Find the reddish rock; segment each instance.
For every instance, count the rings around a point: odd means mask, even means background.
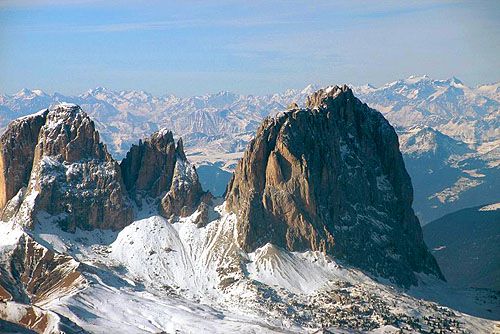
[[[126,157],[120,164],[125,184],[130,195],[140,205],[143,199],[158,200],[158,208],[161,215],[168,218],[175,216],[186,217],[200,209],[199,225],[206,223],[208,219],[207,209],[212,197],[208,192],[203,191],[194,166],[189,163],[184,152],[182,139],[178,139],[177,146],[170,131],[161,130],[150,137],[132,146]]]
[[[411,207],[413,196],[411,181],[406,171],[398,145],[398,139],[394,130],[381,114],[359,101],[347,86],[336,87],[316,92],[308,98],[306,110],[296,108],[264,121],[238,165],[226,192],[227,207],[238,216],[238,243],[247,251],[253,251],[269,242],[292,251],[314,250],[328,253],[343,261],[379,276],[386,277],[404,286],[417,283],[414,272],[422,272],[442,276],[435,260],[424,245],[420,225]]]

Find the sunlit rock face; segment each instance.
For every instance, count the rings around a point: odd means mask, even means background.
[[[293,251],[319,250],[376,275],[391,279],[400,285],[408,286],[417,282],[414,272],[423,272],[442,277],[436,262],[423,242],[420,225],[412,209],[413,189],[399,150],[398,139],[394,130],[381,114],[359,101],[347,86],[334,86],[314,93],[307,100],[305,109],[292,108],[276,117],[265,119],[236,169],[227,191],[227,205],[238,217],[238,242],[246,251],[251,251],[269,242]]]
[[[39,132],[45,121],[48,110],[44,110],[39,113],[32,115],[20,118],[10,123],[7,129],[0,138],[0,209],[6,205],[8,201],[14,197],[22,187],[26,186],[28,182],[33,164],[34,152],[38,139]]]
[[[98,228],[109,229],[119,229],[129,224],[133,219],[133,212],[122,181],[120,168],[107,151],[106,147],[100,140],[93,121],[77,105],[59,104],[31,118],[29,135],[25,135],[26,151],[20,150],[23,163],[18,166],[29,174],[29,178],[11,178],[5,179],[8,200],[3,211],[3,218],[6,219],[17,216],[23,225],[31,226],[40,219],[49,219],[57,222],[64,230],[73,231],[77,228],[88,229]],[[15,121],[10,127],[23,129],[24,122]],[[16,189],[18,194],[8,199]],[[11,157],[16,155],[16,150],[9,153]],[[10,173],[4,169],[3,174]],[[4,136],[9,136],[9,130]],[[13,134],[21,131],[12,131]]]
[[[68,256],[57,253],[44,247],[25,234],[23,234],[13,249],[9,253],[4,253],[0,259],[0,270],[1,274],[0,283],[0,297],[2,301],[13,301],[26,304],[43,304],[76,291],[85,283],[85,279],[78,269],[79,263]]]
[[[177,158],[176,151],[176,147],[172,132],[168,131],[155,133],[143,141],[139,141],[138,145],[133,145],[127,154],[126,158],[120,164],[125,185],[130,194],[134,197],[137,195],[148,195],[152,197],[158,197],[169,188],[173,177],[173,172]]]
[[[203,191],[195,168],[188,162],[184,152],[182,138],[176,144],[171,131],[160,130],[144,140],[139,141],[138,145],[133,145],[120,165],[125,185],[131,197],[135,199],[138,205],[142,204],[141,199],[147,199],[157,202],[159,213],[165,217],[177,216],[184,217],[190,215],[199,209],[201,214],[199,224],[207,223],[207,205],[211,199],[211,195]]]

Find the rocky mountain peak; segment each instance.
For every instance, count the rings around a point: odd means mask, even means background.
[[[62,161],[69,163],[73,163],[78,161],[95,159],[106,161],[111,161],[112,159],[106,149],[104,144],[100,141],[99,134],[96,130],[94,123],[90,118],[78,105],[63,103],[50,108],[47,114],[45,124],[40,133],[37,148],[36,156],[40,157],[44,155],[57,157]]]
[[[269,243],[294,251],[312,250],[324,252],[375,275],[388,278],[403,286],[408,286],[417,282],[414,272],[423,272],[442,277],[439,268],[423,242],[420,225],[412,209],[413,189],[399,150],[397,136],[394,130],[382,115],[354,97],[351,89],[345,85],[329,87],[318,91],[308,97],[305,109],[291,110],[265,120],[258,130],[237,167],[227,190],[226,202],[227,208],[238,216],[238,244],[248,252]]]
[[[39,132],[47,117],[48,108],[35,114],[19,118],[10,123],[7,129],[0,138],[0,210],[6,205],[8,201],[14,197],[22,187],[27,185],[28,183],[32,168],[35,148],[37,144]]]
[[[122,180],[118,164],[113,160],[100,139],[93,122],[77,105],[62,103],[34,115],[14,121],[1,138],[3,164],[0,164],[0,187],[2,195],[4,219],[15,217],[21,224],[31,226],[40,221],[56,221],[64,230],[73,231],[77,228],[88,229],[98,228],[117,229],[127,225],[133,220],[133,213]],[[13,141],[19,144],[12,145]]]
[[[150,137],[140,141],[137,145],[132,146],[120,165],[125,185],[133,199],[138,196],[149,196],[153,198],[159,197],[163,193],[169,189],[172,181],[174,167],[177,159],[175,142],[171,131],[162,131],[154,132]]]
[[[187,160],[184,150],[184,146],[182,138],[179,138],[177,142],[176,151],[177,155],[183,160]]]
[[[187,216],[199,209],[204,212],[199,218],[206,222],[207,209],[206,205],[211,199],[211,194],[203,192],[195,168],[187,160],[184,150],[182,138],[178,140],[176,145],[171,131],[161,130],[140,141],[138,145],[133,145],[120,165],[126,187],[130,195],[141,206],[141,199],[148,198],[158,201],[159,213],[168,218],[172,216]]]
[[[338,96],[342,94],[346,94],[350,96],[347,97],[354,97],[353,93],[350,87],[346,85],[339,86],[335,85],[336,86],[330,86],[323,89],[319,89],[308,96],[306,100],[306,108],[312,109],[317,108],[324,106],[329,102],[333,100]]]

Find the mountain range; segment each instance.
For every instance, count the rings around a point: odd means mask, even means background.
[[[401,149],[415,188],[414,208],[424,224],[447,213],[463,208],[498,200],[498,171],[500,151],[500,90],[499,83],[481,85],[473,88],[467,86],[458,79],[435,80],[425,76],[413,76],[377,87],[369,85],[351,87],[357,96],[384,115],[396,129],[401,138]],[[231,174],[261,121],[266,117],[274,115],[292,103],[303,105],[308,95],[320,87],[309,85],[303,89],[290,89],[283,92],[261,96],[236,94],[228,92],[189,97],[178,97],[173,95],[155,96],[143,91],[114,91],[100,87],[88,91],[77,96],[65,96],[58,93],[47,94],[40,90],[24,89],[13,95],[0,95],[0,129],[4,129],[8,123],[15,118],[36,112],[52,104],[64,101],[80,105],[96,121],[96,126],[114,158],[121,160],[131,145],[150,134],[162,128],[169,128],[176,136],[184,138],[186,153],[194,164],[201,169],[200,178],[203,187],[218,196],[223,194]],[[448,153],[434,153],[436,147],[445,147]],[[469,148],[465,156],[453,152],[463,150],[462,146]],[[422,135],[427,131],[432,131],[438,135]],[[422,153],[429,149],[429,154]]]
[[[324,88],[307,95],[304,108],[293,102],[288,108],[262,121],[238,163],[223,198],[215,198],[203,190],[197,171],[184,151],[184,141],[165,128],[155,131],[131,146],[120,163],[114,159],[101,138],[97,123],[78,105],[63,102],[11,122],[0,138],[0,187],[2,219],[0,223],[0,330],[51,333],[240,332],[244,333],[363,332],[384,333],[417,332],[489,333],[497,328],[498,294],[490,290],[458,290],[448,283],[431,251],[427,248],[421,226],[412,207],[413,187],[402,156],[396,131],[383,115],[358,99],[351,88],[345,85]]]

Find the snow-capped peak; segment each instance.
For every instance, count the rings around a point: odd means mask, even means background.
[[[96,94],[99,93],[106,93],[113,92],[109,89],[101,86],[98,86],[93,89],[91,89],[87,92]]]
[[[25,97],[31,95],[31,90],[27,89],[28,88],[24,88],[22,89],[15,94],[16,97]]]
[[[317,90],[318,88],[318,86],[316,85],[310,84],[301,90],[301,94],[310,94]]]
[[[79,106],[73,103],[65,102],[62,101],[55,104],[50,108],[53,109],[61,108],[68,109],[74,109],[78,108],[79,110]]]
[[[39,89],[34,89],[33,91],[32,89],[32,93],[33,93],[38,96],[43,96],[48,95],[45,92]]]
[[[90,89],[81,95],[79,96],[83,98],[87,98],[91,97],[100,100],[105,100],[105,101],[111,98],[117,94],[113,91],[107,88],[100,86],[97,87],[92,89]]]
[[[463,82],[454,76],[453,77],[447,80],[447,81],[449,84],[451,86],[459,88],[463,88],[464,86]]]
[[[409,76],[408,78],[404,80],[407,83],[412,84],[423,81],[430,81],[430,77],[427,75],[425,74],[420,76],[414,75]]]
[[[31,89],[24,88],[22,89],[14,95],[17,98],[33,98],[39,96],[48,96],[46,93],[39,89],[29,90]]]

